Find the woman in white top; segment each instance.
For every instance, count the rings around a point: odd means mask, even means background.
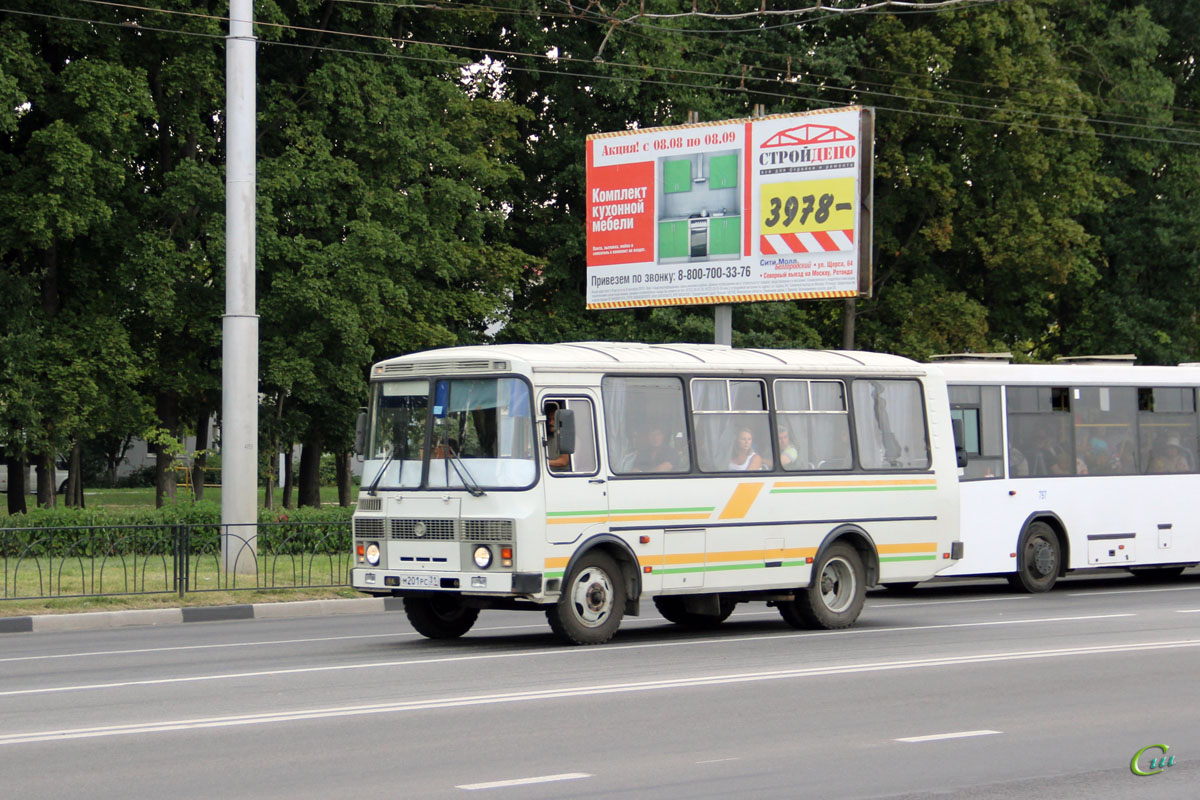
[[[763,460],[755,451],[753,445],[753,435],[748,428],[739,428],[735,438],[729,466],[729,470],[736,471],[761,470],[763,466]]]

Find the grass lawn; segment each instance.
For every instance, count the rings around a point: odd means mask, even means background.
[[[217,555],[192,556],[189,565],[189,590],[182,601],[174,584],[171,557],[131,555],[102,558],[37,558],[0,560],[0,616],[96,610],[100,607],[149,608],[361,596],[347,587],[350,553],[331,555],[291,554],[258,556],[258,575],[222,575]]]

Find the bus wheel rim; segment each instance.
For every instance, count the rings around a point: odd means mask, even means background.
[[[855,579],[853,570],[848,562],[844,558],[836,557],[825,563],[820,576],[820,590],[822,602],[830,612],[839,613],[847,609],[853,600],[855,589]]]
[[[583,624],[594,627],[603,624],[613,609],[613,590],[611,579],[604,571],[594,567],[590,567],[582,572],[577,578],[572,589],[572,603],[578,618]]]

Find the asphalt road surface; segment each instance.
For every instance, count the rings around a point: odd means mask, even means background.
[[[1048,595],[1022,595],[995,581],[963,581],[920,587],[909,596],[872,591],[857,627],[843,632],[794,631],[763,604],[742,605],[719,630],[698,634],[669,625],[648,606],[606,646],[586,648],[557,645],[540,613],[486,612],[463,640],[433,643],[414,634],[401,613],[284,620],[264,620],[0,636],[0,796],[14,798],[436,797],[523,798],[855,798],[896,797],[999,798],[1196,797],[1200,783],[1200,571],[1168,583],[1145,583],[1126,576],[1067,579]],[[1135,752],[1152,745],[1137,762],[1140,771],[1154,772],[1154,759],[1175,757],[1155,775],[1137,776],[1130,769]]]

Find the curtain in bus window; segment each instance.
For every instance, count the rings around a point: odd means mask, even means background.
[[[853,465],[848,416],[846,412],[844,385],[839,381],[810,381],[782,379],[774,382],[778,428],[780,465],[788,471],[850,469]]]
[[[750,469],[771,469],[774,462],[765,393],[765,382],[758,380],[695,380],[693,384],[693,397],[697,397],[697,384],[706,384],[702,390],[705,408],[693,406],[698,460],[701,470],[707,472],[743,471]],[[714,385],[718,385],[728,398],[723,403],[718,399]],[[749,450],[742,451],[742,443],[748,440]],[[727,408],[728,413],[705,409]]]
[[[682,383],[678,379],[666,377],[607,377],[601,381],[610,469],[616,474],[632,474],[648,472],[686,472],[690,470],[684,408]]]
[[[856,380],[853,385],[853,393],[859,455],[863,467],[867,469],[910,468],[928,468],[930,461],[927,444],[923,407],[919,384],[909,380]]]

